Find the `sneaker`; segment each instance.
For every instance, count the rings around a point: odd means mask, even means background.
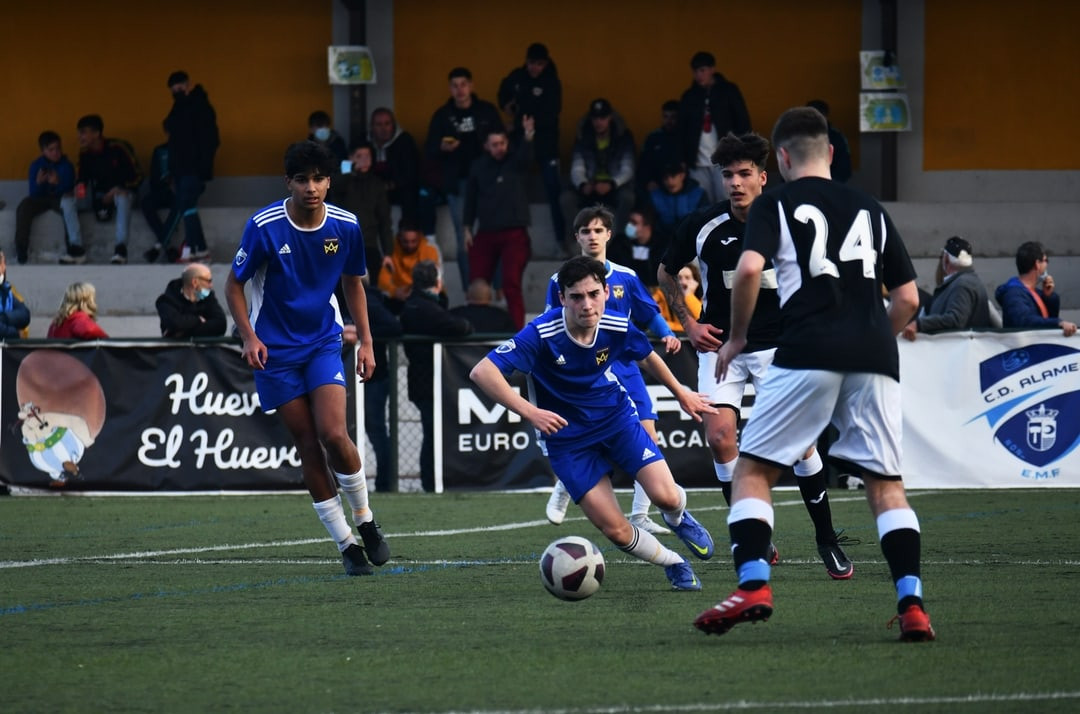
[[[701,584],[691,567],[688,561],[684,558],[681,563],[678,563],[665,567],[665,574],[671,583],[673,590],[682,591],[701,591]]]
[[[192,253],[190,247],[186,243],[182,244],[175,260],[176,263],[189,263],[192,259]]]
[[[210,250],[207,248],[205,248],[200,250],[192,251],[190,255],[190,259],[192,262],[205,261],[210,258],[211,254]]]
[[[697,558],[704,560],[711,558],[714,552],[714,545],[712,537],[706,529],[692,517],[689,511],[684,510],[682,522],[677,526],[672,525],[667,519],[666,514],[662,518],[667,525],[686,545]]]
[[[912,604],[904,612],[893,617],[887,624],[887,628],[891,629],[894,622],[899,620],[900,626],[900,641],[910,642],[931,641],[936,638],[936,634],[931,625],[928,615],[921,606]]]
[[[851,578],[854,570],[853,565],[842,549],[837,538],[830,542],[816,545],[821,558],[830,577],[836,580],[845,580]]]
[[[82,264],[86,262],[86,256],[85,249],[80,245],[70,245],[66,254],[60,256],[59,263],[67,265],[76,264]]]
[[[157,244],[144,253],[144,257],[147,263],[153,263],[157,262],[161,255],[162,249],[161,245]]]
[[[127,248],[125,243],[116,243],[114,254],[110,261],[113,264],[121,265],[127,263]]]
[[[356,576],[373,575],[374,571],[366,559],[363,548],[354,543],[349,545],[342,553],[343,562],[346,574],[350,576]]]
[[[751,622],[766,621],[773,612],[771,587],[766,584],[757,590],[749,591],[737,589],[723,601],[698,615],[694,622],[694,626],[707,634],[721,635],[729,631],[733,626],[742,622]]]
[[[779,555],[778,550],[774,544],[771,541],[767,552],[767,560],[770,566],[775,566],[779,561]]]
[[[640,529],[654,535],[666,535],[671,533],[670,530],[652,520],[646,513],[632,514],[629,519],[630,523]]]
[[[553,525],[560,525],[564,520],[570,500],[570,495],[561,481],[557,481],[552,491],[546,506],[546,517]]]
[[[360,524],[357,528],[363,542],[366,553],[372,564],[380,566],[386,563],[390,557],[390,550],[378,524],[374,520]]]

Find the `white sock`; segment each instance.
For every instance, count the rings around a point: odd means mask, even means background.
[[[812,455],[806,459],[800,459],[794,466],[794,472],[796,476],[811,476],[816,474],[823,469],[824,465],[819,452],[815,449]]]
[[[732,481],[736,463],[737,463],[737,456],[736,459],[723,463],[713,462],[714,468],[718,481],[730,483]]]
[[[619,546],[621,550],[635,557],[657,565],[666,566],[683,562],[684,558],[680,555],[661,544],[655,536],[632,525],[633,538],[630,544]]]
[[[341,488],[352,509],[354,523],[358,525],[373,520],[373,514],[369,507],[369,498],[367,488],[367,478],[363,466],[356,474],[346,475],[335,472],[336,477]]]
[[[340,551],[344,551],[348,546],[357,543],[356,539],[346,519],[339,495],[325,501],[313,503],[314,508],[332,538],[336,543]]]
[[[667,524],[673,528],[679,526],[682,522],[687,500],[685,491],[680,485],[676,484],[680,497],[678,506],[675,510],[667,511],[661,511],[664,519]]]
[[[635,480],[634,487],[633,501],[631,511],[631,515],[640,515],[647,516],[649,510],[651,505],[651,501],[641,485]]]

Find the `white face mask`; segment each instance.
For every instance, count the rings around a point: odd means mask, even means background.
[[[625,234],[628,238],[633,239],[637,237],[637,228],[635,224],[631,222],[626,225],[625,230]]]
[[[331,133],[331,129],[328,127],[320,127],[315,130],[314,133],[315,138],[319,141],[323,141],[324,142],[330,138]]]
[[[211,288],[201,288],[196,291],[196,296],[199,301],[203,300],[210,296],[211,292]]]

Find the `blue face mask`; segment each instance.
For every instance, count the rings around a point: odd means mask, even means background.
[[[625,234],[628,238],[633,239],[637,237],[637,229],[635,223],[628,223],[625,228]]]
[[[201,288],[196,291],[196,296],[200,301],[205,299],[210,296],[211,292],[212,292],[210,288]]]
[[[331,134],[331,129],[328,127],[319,127],[314,132],[314,136],[316,140],[324,142],[328,140]]]

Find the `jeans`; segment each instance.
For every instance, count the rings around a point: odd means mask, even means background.
[[[541,175],[550,210],[556,246],[561,248],[571,237],[567,235],[565,219],[560,203],[560,198],[562,191],[562,183],[560,175],[559,159],[540,160]]]
[[[115,218],[116,224],[115,241],[117,245],[126,244],[128,238],[133,200],[133,194],[125,190],[118,190],[113,196],[113,203],[115,207]]]
[[[421,482],[422,487],[425,492],[433,492],[435,488],[434,459],[434,400],[430,398],[425,400],[418,401],[412,400],[420,413],[423,437],[419,461]]]
[[[159,220],[156,211],[158,206],[144,207],[144,213],[161,247],[167,247],[181,220],[183,220],[185,241],[192,252],[206,251],[207,247],[197,207],[198,199],[205,189],[205,183],[197,176],[177,176],[174,181],[174,189],[172,205],[164,224]]]
[[[56,210],[62,213],[69,245],[81,245],[81,229],[78,217],[76,199],[71,195],[66,195],[58,199],[54,197],[28,197],[19,203],[16,213],[15,243],[18,263],[25,263],[28,257],[29,239],[32,223],[35,217],[48,210]]]
[[[531,256],[530,236],[525,228],[509,228],[497,231],[481,231],[475,235],[472,249],[469,254],[470,274],[475,278],[484,278],[490,282],[494,280],[497,266],[501,266],[502,274],[502,284],[508,311],[519,330],[524,326],[525,309],[522,287],[522,279],[525,267]]]
[[[391,446],[386,417],[386,410],[389,393],[389,377],[365,382],[363,390],[364,394],[364,422],[365,432],[372,446],[375,456],[377,469],[376,476],[376,490],[380,492],[390,491],[390,452]]]

